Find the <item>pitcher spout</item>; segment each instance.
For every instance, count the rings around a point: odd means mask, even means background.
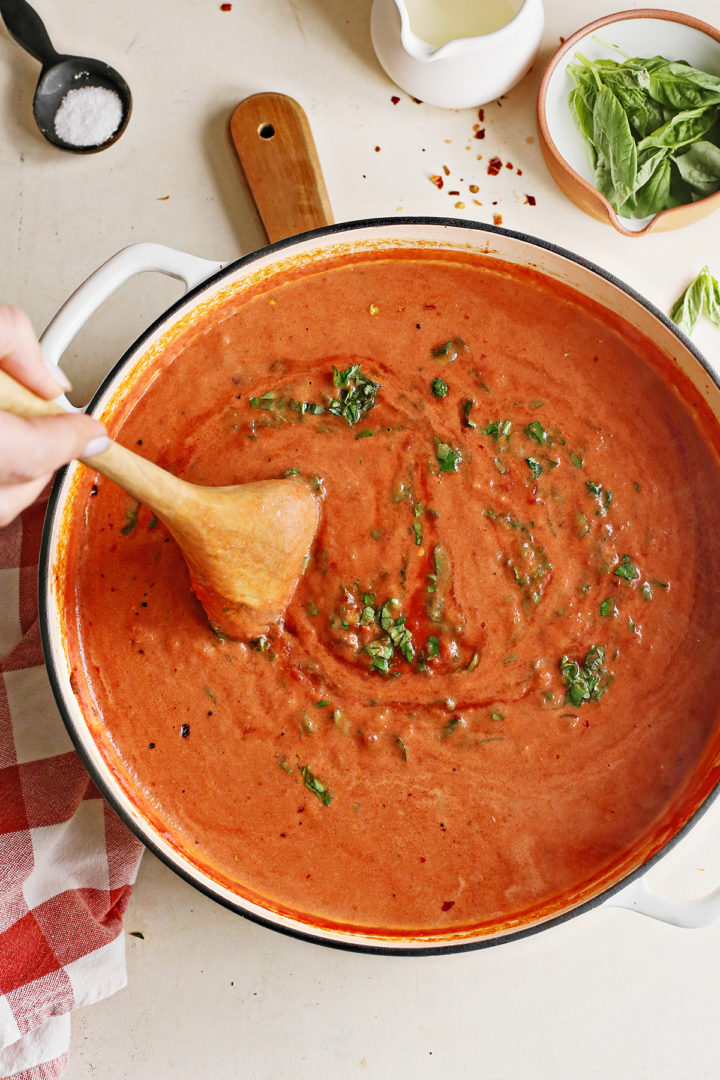
[[[422,62],[428,62],[435,58],[446,46],[432,45],[419,36],[414,30],[411,24],[410,15],[405,0],[393,0],[400,19],[400,38],[403,49],[411,59]]]

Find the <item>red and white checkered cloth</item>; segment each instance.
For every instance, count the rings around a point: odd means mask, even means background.
[[[99,795],[72,746],[54,700],[43,662],[37,612],[37,564],[46,495],[0,532],[0,1077],[16,1080],[51,1080],[65,1072],[69,1061],[70,1015],[75,1008],[101,1000],[126,984],[125,945],[122,922],[143,848]]]

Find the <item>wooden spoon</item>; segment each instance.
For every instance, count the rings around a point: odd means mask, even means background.
[[[180,547],[189,567],[192,588],[205,609],[211,625],[227,635],[244,639],[257,637],[282,618],[302,573],[319,522],[319,500],[306,484],[294,479],[267,480],[226,487],[206,487],[188,483],[114,442],[108,449],[81,462],[116,483],[158,515]],[[0,408],[26,418],[62,414],[63,407],[39,397],[0,370]]]
[[[298,102],[286,95],[273,92],[254,94],[240,102],[234,110],[230,120],[230,138],[269,240],[275,242],[296,234],[334,223],[333,215],[315,145],[307,117]]]

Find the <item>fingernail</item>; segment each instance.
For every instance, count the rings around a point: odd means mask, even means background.
[[[107,450],[111,444],[111,440],[106,436],[98,436],[89,441],[82,453],[80,454],[80,458],[84,459],[91,458],[100,454]]]
[[[48,370],[57,383],[68,393],[72,388],[72,384],[66,375],[59,366],[46,359],[45,360],[45,364]]]

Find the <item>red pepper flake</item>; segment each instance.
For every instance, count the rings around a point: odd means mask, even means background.
[[[459,190],[448,190],[448,192],[446,192],[450,195],[457,196],[461,195]]]
[[[503,163],[499,157],[493,157],[488,164],[487,171],[489,175],[496,175],[499,173]]]
[[[451,174],[451,170],[445,165],[443,165],[443,172],[444,172],[447,177]]]
[[[479,190],[479,186],[476,184],[470,184],[469,187],[469,191],[472,193],[477,193]]]
[[[498,213],[493,214],[493,223],[497,226],[502,225],[503,221],[502,215]]]
[[[380,152],[381,148],[379,145],[376,145],[374,149],[375,149],[375,152]]]
[[[397,105],[400,101],[400,97],[394,95],[391,97],[391,101],[393,105]]]
[[[222,3],[220,6],[220,10],[226,12],[228,12],[232,10],[232,4],[230,3]]]
[[[525,203],[531,206],[536,206],[536,200],[535,196],[529,194],[525,194]]]
[[[512,169],[513,167],[512,163],[508,161],[505,166],[508,169]]]
[[[168,200],[170,196],[169,195],[165,195],[165,196],[160,197],[159,196],[157,201],[164,201]]]
[[[486,133],[485,128],[481,128],[477,130],[474,136],[475,139],[484,139]]]
[[[484,120],[484,109],[479,107],[478,112],[478,117],[481,122],[485,121]]]
[[[431,182],[439,189],[442,189],[444,185],[444,181],[442,177],[438,175],[432,175],[430,178]]]
[[[517,175],[520,176],[521,176],[523,171],[522,169],[518,167],[516,170]]]
[[[445,900],[442,904],[441,908],[443,912],[447,912],[447,911],[451,910],[455,903],[455,901],[449,901]]]

